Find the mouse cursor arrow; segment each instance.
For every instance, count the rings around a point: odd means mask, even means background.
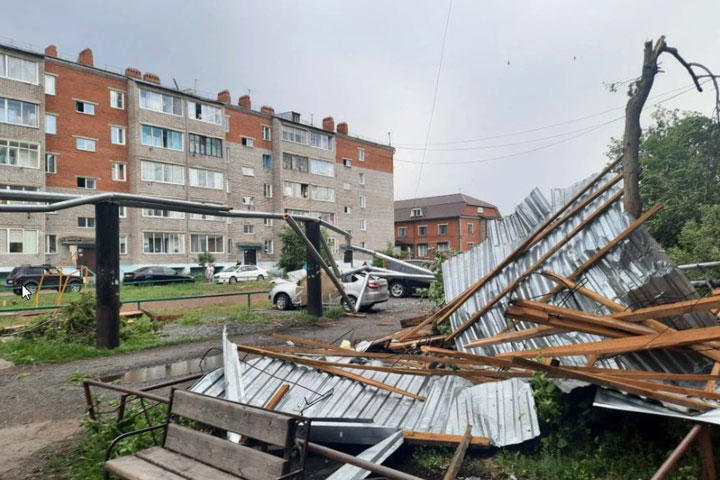
[[[30,300],[31,292],[31,291],[24,286],[22,286],[21,290],[21,294],[22,298],[27,299],[25,300]]]

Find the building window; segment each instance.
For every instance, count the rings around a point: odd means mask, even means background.
[[[270,255],[274,254],[274,242],[271,238],[270,240],[264,240],[264,253]]]
[[[243,176],[248,176],[253,177],[255,176],[255,172],[253,167],[250,167],[245,166],[241,167],[241,172]]]
[[[351,190],[351,184],[347,182],[344,182],[343,185],[343,189],[347,191]]]
[[[78,188],[87,189],[92,189],[92,190],[96,189],[96,179],[88,177],[77,177],[77,186]]]
[[[477,207],[477,213],[481,214],[485,212],[484,207]]]
[[[205,252],[214,253],[224,253],[224,237],[220,235],[205,235],[191,234],[191,253],[201,253]]]
[[[124,102],[125,96],[124,92],[114,90],[110,90],[110,104],[111,108],[123,110],[124,108]]]
[[[221,190],[224,186],[223,174],[220,172],[194,168],[189,168],[190,180],[190,186],[204,188],[216,189]]]
[[[182,116],[183,114],[182,99],[172,96],[159,93],[144,89],[140,89],[140,108],[173,115]]]
[[[117,181],[126,182],[126,164],[124,163],[117,162],[112,164],[112,177],[113,181]]]
[[[141,177],[143,181],[151,181],[184,185],[184,167],[180,165],[170,164],[143,160],[141,163]]]
[[[469,249],[473,248],[475,244],[473,243],[475,242],[469,242],[467,243],[468,249]]]
[[[303,198],[307,198],[308,194],[308,185],[295,182],[284,181],[284,196],[288,197]]]
[[[367,231],[367,220],[365,219],[360,219],[360,231]]]
[[[365,150],[362,148],[358,148],[358,161],[360,162],[364,162],[365,160]]]
[[[45,154],[45,172],[48,173],[53,174],[57,173],[57,156],[54,154]]]
[[[34,254],[38,253],[38,230],[12,229],[8,229],[7,234],[8,241],[7,250],[8,253],[17,253]]]
[[[46,74],[44,75],[45,85],[45,94],[50,95],[56,95],[56,78],[54,75]]]
[[[333,136],[317,132],[311,132],[310,139],[310,145],[316,148],[333,151]]]
[[[221,158],[223,154],[222,143],[221,139],[204,136],[190,133],[189,136],[189,152],[192,154],[206,155]]]
[[[352,207],[348,206],[345,206],[344,209],[344,213],[347,214],[351,214],[352,212]]]
[[[87,138],[80,137],[76,137],[76,146],[77,150],[93,152],[96,151],[96,140]]]
[[[23,191],[37,191],[40,190],[36,187],[23,186],[13,185],[0,185],[0,190]],[[15,205],[29,205],[35,203],[30,201],[10,200],[0,200],[0,204]]]
[[[211,215],[201,214],[197,214],[193,213],[195,214],[191,214],[191,218],[195,220],[217,221],[222,221],[223,217]]]
[[[230,131],[230,116],[226,115],[224,117],[224,129],[226,133]]]
[[[351,159],[347,158],[343,158],[343,165],[348,168],[350,168],[352,167],[352,163]]]
[[[361,185],[365,185],[365,174],[363,173],[359,173],[359,184]]]
[[[124,236],[119,236],[119,254],[122,255],[126,255],[128,252],[127,247],[128,245],[127,236],[122,235]]]
[[[273,196],[273,188],[272,184],[264,184],[264,196],[267,198],[272,198]]]
[[[45,133],[48,134],[53,134],[53,135],[57,133],[57,116],[52,114],[45,114]]]
[[[437,227],[438,235],[447,235],[447,231],[448,225],[446,224],[438,224]]]
[[[263,154],[262,159],[263,165],[263,169],[270,170],[273,168],[273,159],[272,155],[268,154]]]
[[[90,115],[94,115],[95,113],[95,105],[92,103],[81,101],[77,101],[75,102],[76,108],[76,112],[85,114]]]
[[[94,228],[95,226],[95,218],[89,217],[78,217],[77,219],[77,223],[78,227],[83,228]]]
[[[119,218],[127,218],[127,207],[125,206],[119,206],[118,209]]]
[[[221,108],[196,102],[188,101],[188,114],[189,118],[198,120],[209,123],[213,123],[217,125],[223,125],[223,114]]]
[[[422,258],[427,257],[428,253],[428,245],[426,244],[418,244],[417,247],[417,256]]]
[[[111,141],[113,144],[124,145],[126,144],[126,129],[122,127],[111,126]]]
[[[147,125],[142,125],[142,133],[141,142],[143,145],[181,151],[183,150],[183,133],[165,128],[155,127]]]
[[[30,127],[38,127],[38,114],[39,108],[37,104],[0,97],[0,123],[6,123]]]
[[[327,240],[327,244],[332,254],[333,253],[334,254],[338,252],[337,239],[334,237],[328,237]]]
[[[307,131],[302,129],[292,127],[283,125],[282,136],[283,136],[283,140],[287,141],[307,145]]]
[[[262,139],[266,141],[271,141],[271,127],[267,125],[262,125]]]
[[[251,206],[254,205],[254,197],[250,196],[243,196],[242,200],[242,204],[247,206]]]
[[[332,188],[312,185],[311,188],[311,197],[313,200],[329,202],[335,202],[335,190]]]
[[[184,253],[184,235],[176,233],[158,232],[144,232],[143,237],[143,252],[146,253],[166,254],[177,253]]]
[[[474,223],[471,222],[467,224],[467,232],[471,234],[474,233]]]
[[[427,234],[427,226],[425,225],[420,225],[422,226],[418,226],[418,236],[426,236]]]
[[[304,172],[308,172],[308,157],[301,156],[288,153],[283,153],[283,169],[294,170]]]
[[[365,241],[361,241],[360,244],[362,245],[359,245],[363,248],[367,248],[367,245]]]
[[[398,230],[398,236],[401,237],[407,237],[407,227],[399,227]]]
[[[438,242],[437,245],[437,250],[441,252],[445,252],[449,250],[449,243],[447,242]]]
[[[174,211],[159,209],[142,209],[142,217],[158,218],[179,219],[185,219],[185,213],[183,212]]]
[[[254,225],[252,224],[244,224],[243,227],[243,233],[246,234],[254,234],[255,230],[254,229]]]
[[[368,198],[364,195],[360,195],[360,208],[366,208],[366,198]]]
[[[252,148],[254,145],[254,139],[247,137],[242,137],[241,140],[241,144],[244,146]]]
[[[314,174],[324,176],[331,177],[335,177],[335,164],[332,162],[315,159],[310,158],[310,172]]]
[[[57,239],[56,235],[52,234],[48,234],[45,238],[46,242],[45,249],[45,253],[48,254],[53,254],[57,253]]]
[[[416,217],[422,216],[422,209],[420,208],[412,208],[410,216],[411,218]]]
[[[27,83],[38,84],[38,64],[32,61],[9,55],[0,53],[0,77],[3,77]]]
[[[34,144],[4,140],[0,140],[0,165],[7,165],[32,168],[40,168],[39,157],[39,146]]]
[[[265,218],[264,221],[264,226],[270,227],[273,226],[273,219],[271,218]]]

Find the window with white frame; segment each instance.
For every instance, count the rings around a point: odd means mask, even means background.
[[[348,168],[350,168],[352,167],[352,163],[351,159],[347,158],[343,158],[343,165]]]
[[[271,218],[265,218],[264,221],[264,226],[269,227],[273,226],[273,219]]]
[[[283,156],[283,167],[284,169],[300,171],[301,172],[308,172],[308,157],[301,156],[288,153],[284,151]]]
[[[359,184],[361,185],[365,185],[365,173],[359,173]]]
[[[241,167],[241,172],[243,176],[248,176],[253,177],[255,176],[255,172],[253,167],[250,167],[245,166]]]
[[[320,160],[311,158],[310,161],[310,172],[314,174],[324,176],[331,177],[335,177],[335,166],[334,162]]]
[[[159,209],[142,209],[142,216],[145,217],[157,218],[180,219],[185,219],[185,213],[183,212],[174,211]]]
[[[118,208],[118,212],[119,218],[127,218],[127,207],[125,206],[119,206]]]
[[[57,133],[57,116],[53,114],[45,114],[45,133],[48,134],[53,134],[53,135]]]
[[[126,164],[121,162],[113,162],[112,165],[112,177],[113,181],[117,181],[124,182],[126,181]]]
[[[283,185],[283,192],[284,196],[288,197],[303,198],[307,198],[308,192],[308,185],[300,183],[294,182],[285,181]]]
[[[441,252],[444,252],[449,251],[449,243],[447,242],[438,242],[437,245],[437,250]]]
[[[183,102],[181,98],[144,89],[140,89],[140,108],[178,116],[183,116]]]
[[[115,126],[111,126],[111,143],[119,145],[126,145],[126,129],[123,127]]]
[[[344,209],[344,213],[347,214],[351,214],[352,212],[352,207],[350,206],[345,206]]]
[[[262,159],[263,169],[270,170],[272,170],[273,166],[273,159],[272,155],[268,154],[263,154]]]
[[[179,233],[165,232],[143,232],[143,252],[153,254],[163,254],[184,253],[184,235]]]
[[[362,148],[358,148],[358,161],[360,162],[364,162],[365,160],[365,150]]]
[[[360,219],[360,230],[363,231],[367,231],[367,220],[365,219]]]
[[[35,144],[0,139],[0,165],[7,165],[21,167],[36,168],[40,168],[39,145]]]
[[[314,200],[329,202],[335,202],[335,190],[332,188],[312,185],[311,190],[311,198]]]
[[[467,232],[471,234],[474,233],[474,224],[473,222],[469,222],[467,225]]]
[[[247,206],[251,206],[254,205],[254,197],[250,196],[243,196],[242,200],[242,204]]]
[[[39,119],[39,108],[38,104],[0,97],[0,123],[4,123],[37,128]]]
[[[250,147],[252,148],[254,145],[254,139],[249,137],[242,137],[241,139],[241,143],[243,146]]]
[[[45,172],[48,173],[53,174],[57,173],[57,155],[55,154],[47,153],[45,156]]]
[[[76,146],[77,150],[93,152],[96,151],[96,140],[88,138],[80,137],[76,137]]]
[[[267,125],[262,125],[262,139],[266,141],[271,141],[271,127]]]
[[[485,210],[484,207],[477,207],[477,213],[481,214],[484,213]]]
[[[45,94],[50,95],[56,95],[56,75],[46,74],[44,76],[44,84]]]
[[[360,208],[366,208],[367,200],[367,199],[366,195],[360,195]]]
[[[474,242],[468,242],[467,245],[468,249],[472,249],[474,246],[475,245]]]
[[[125,235],[121,235],[123,236],[119,236],[119,253],[120,255],[124,255],[128,253],[128,237]]]
[[[366,242],[365,241],[361,241],[360,244],[360,245],[362,248],[366,248],[367,246]]]
[[[246,234],[254,234],[255,231],[254,226],[253,224],[244,224],[243,227],[243,233]]]
[[[224,236],[220,235],[191,234],[191,253],[202,253],[206,252],[211,253],[224,253]]]
[[[264,184],[264,196],[267,198],[272,198],[273,196],[273,185],[271,184]]]
[[[218,221],[223,221],[223,217],[211,215],[193,213],[190,217],[194,220]]]
[[[168,149],[182,151],[184,143],[184,134],[175,130],[147,125],[142,125],[141,144],[148,146]]]
[[[95,104],[93,103],[80,100],[75,100],[75,108],[76,112],[85,114],[90,115],[95,115]]]
[[[33,84],[38,84],[38,64],[39,63],[14,56],[0,53],[0,76],[5,78]]]
[[[226,133],[230,131],[230,116],[226,115],[224,117],[224,130]]]
[[[347,182],[344,182],[343,185],[343,189],[347,191],[351,190],[351,184]]]
[[[125,100],[125,93],[120,91],[114,90],[110,90],[110,104],[111,108],[117,109],[124,110]]]
[[[426,236],[427,234],[427,225],[421,225],[417,227],[418,229],[418,236]]]
[[[437,228],[438,235],[447,235],[448,228],[448,224],[439,224],[438,223]]]
[[[45,237],[45,254],[57,254],[57,236],[54,234],[47,234]]]
[[[338,248],[337,239],[334,237],[328,237],[327,240],[327,244],[332,254],[333,253],[334,254],[338,252]]]
[[[291,126],[283,125],[282,134],[283,140],[287,141],[307,145],[307,136],[308,132],[302,129],[293,127]]]
[[[77,220],[77,224],[79,228],[95,228],[95,218],[91,217],[78,217]]]
[[[198,102],[188,101],[188,117],[197,120],[218,125],[223,125],[223,112],[222,108]]]
[[[222,140],[217,138],[208,137],[201,135],[190,133],[189,136],[189,153],[194,154],[206,155],[221,158],[223,155],[222,148]]]
[[[417,247],[417,256],[421,258],[427,257],[428,253],[428,245],[426,244],[418,244]]]
[[[220,172],[209,170],[194,168],[189,168],[190,186],[220,190],[224,188],[223,174]]]
[[[96,180],[95,178],[87,177],[77,177],[77,178],[76,182],[77,188],[86,189],[92,189],[92,190],[96,189]]]
[[[399,227],[398,230],[398,237],[402,237],[401,238],[407,237],[407,227]]]
[[[20,229],[7,229],[7,253],[15,253],[34,254],[38,253],[38,230]]]
[[[264,253],[270,255],[274,253],[274,241],[271,239],[267,239],[269,240],[264,240]]]
[[[311,132],[310,139],[310,145],[316,148],[333,151],[333,137],[334,136],[318,132]]]
[[[411,211],[410,216],[411,218],[416,217],[422,216],[422,209],[420,208],[413,208]]]
[[[151,181],[176,184],[181,185],[185,185],[184,171],[184,167],[180,165],[156,162],[145,160],[141,160],[141,177],[143,181]]]

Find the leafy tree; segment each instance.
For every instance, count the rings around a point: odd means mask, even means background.
[[[282,246],[278,266],[286,271],[291,271],[301,269],[306,263],[307,259],[306,246],[296,232],[290,228],[284,227],[279,233],[279,238],[282,243]],[[331,262],[322,247],[320,253],[326,262]],[[321,228],[321,233],[326,242],[328,237],[325,230]]]
[[[667,251],[677,263],[689,263],[715,261],[720,259],[720,204],[709,206],[703,206],[700,220],[692,219],[685,223],[679,235],[677,246],[671,248]]]
[[[462,252],[456,250],[446,251],[441,251],[430,248],[429,253],[430,258],[424,266],[430,270],[435,276],[435,280],[426,288],[422,289],[418,289],[418,293],[423,296],[427,296],[436,307],[441,307],[445,302],[444,282],[442,270],[442,262]]]
[[[390,263],[384,260],[379,258],[373,257],[372,262],[372,266],[382,268],[392,268],[392,266],[386,264]],[[392,244],[388,242],[388,245],[386,249],[379,252],[394,258],[400,258],[394,253],[394,249]]]
[[[198,255],[198,257],[197,261],[199,265],[203,267],[209,264],[210,264],[214,263],[216,259],[215,258],[213,254],[208,252],[203,252]]]

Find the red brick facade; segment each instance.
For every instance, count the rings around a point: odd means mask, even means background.
[[[421,219],[405,222],[399,222],[395,224],[395,233],[396,243],[403,245],[414,245],[414,257],[422,257],[418,252],[418,245],[426,245],[428,249],[439,249],[438,244],[447,243],[450,250],[466,251],[482,242],[486,236],[486,220],[478,217],[473,218],[457,217],[444,219]],[[426,227],[425,235],[419,234],[422,226]],[[445,226],[445,234],[441,233],[440,226]],[[402,229],[405,229],[406,235],[402,236]]]
[[[230,126],[229,130],[225,135],[225,139],[230,142],[241,144],[243,137],[248,137],[253,139],[255,147],[272,150],[272,139],[268,140],[263,140],[263,126],[272,127],[272,118],[269,116],[245,110],[241,108],[233,108],[230,104],[224,113],[229,116]]]
[[[394,150],[390,147],[383,147],[374,145],[337,134],[336,137],[336,155],[337,163],[343,164],[343,158],[349,158],[355,166],[388,173],[393,173],[393,158]],[[359,161],[359,149],[365,150],[365,158],[364,162]]]

